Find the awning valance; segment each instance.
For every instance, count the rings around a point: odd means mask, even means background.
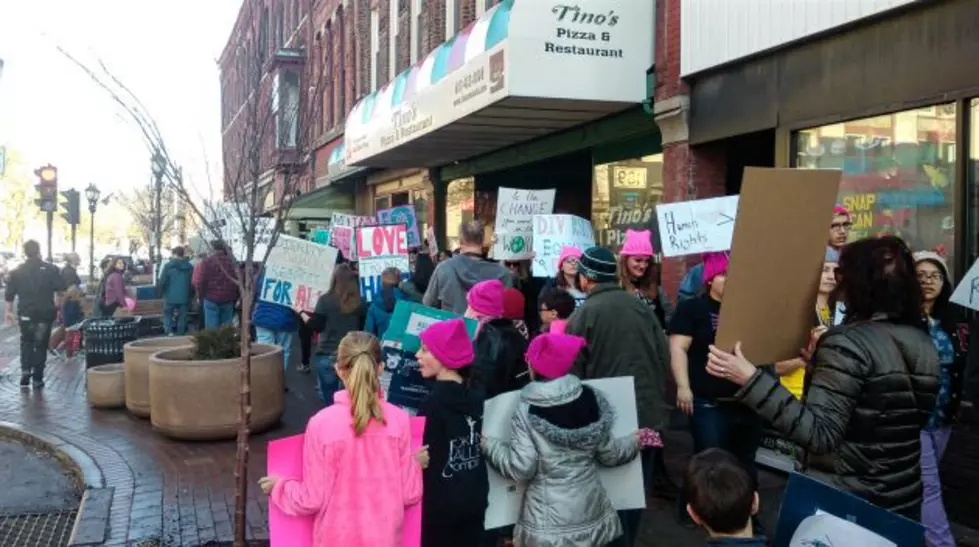
[[[346,164],[389,168],[433,166],[471,157],[597,119],[646,99],[646,73],[653,61],[654,2],[631,0],[592,0],[585,4],[555,4],[531,0],[504,0],[425,58],[355,105],[346,122],[344,155]]]

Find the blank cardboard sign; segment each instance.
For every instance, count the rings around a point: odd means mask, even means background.
[[[745,169],[716,339],[716,346],[730,351],[739,340],[746,358],[757,366],[795,357],[806,344],[813,324],[815,299],[841,174],[840,170],[749,168]]]

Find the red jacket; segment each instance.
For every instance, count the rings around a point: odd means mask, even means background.
[[[219,251],[207,257],[194,269],[192,281],[195,289],[202,299],[218,304],[234,303],[238,300],[239,292],[236,280],[237,270],[230,255]]]

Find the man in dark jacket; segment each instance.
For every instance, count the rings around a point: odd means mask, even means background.
[[[77,269],[81,262],[77,253],[68,253],[65,258],[66,263],[61,272],[66,288],[74,286],[80,286],[82,283],[81,279],[77,272]]]
[[[65,290],[65,283],[57,267],[42,260],[40,254],[40,246],[36,241],[30,240],[23,245],[26,261],[11,272],[5,295],[6,307],[6,320],[9,325],[19,321],[21,335],[21,387],[26,387],[33,382],[33,386],[36,390],[44,386],[43,377],[52,325],[57,315],[55,300],[57,293]],[[17,314],[12,310],[17,299]]]
[[[232,323],[234,317],[236,304],[239,297],[239,291],[237,283],[237,271],[232,257],[223,241],[216,240],[211,242],[212,254],[203,260],[194,272],[193,285],[200,295],[203,303],[202,307],[205,328],[209,329]]]
[[[187,320],[190,302],[193,294],[192,281],[193,267],[185,256],[185,250],[181,247],[177,247],[172,250],[172,256],[162,270],[158,284],[160,295],[164,302],[163,319],[164,330],[167,336],[172,336],[174,332],[173,323],[173,316],[176,311],[178,317],[177,321],[176,334],[184,336],[187,332]]]

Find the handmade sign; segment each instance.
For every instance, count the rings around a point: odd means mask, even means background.
[[[718,251],[725,251],[730,249],[738,208],[739,196],[727,196],[723,197],[657,205],[656,210],[663,256],[671,257]]]
[[[355,228],[362,225],[376,224],[374,217],[352,215],[341,213],[333,213],[331,221],[330,236],[329,244],[339,250],[343,257],[349,260],[356,260],[356,255],[351,252],[354,248],[355,232]]]
[[[404,224],[407,229],[407,246],[410,248],[416,248],[421,246],[421,241],[419,227],[417,223],[415,208],[410,204],[377,211],[376,215],[378,224]]]
[[[269,503],[269,531],[271,547],[312,547],[314,526],[316,515],[298,517],[288,516],[273,503]],[[303,479],[303,454],[305,435],[302,434],[270,441],[267,448],[267,475],[283,478]],[[421,547],[421,503],[406,508],[402,525],[402,547]],[[412,455],[423,446],[425,417],[412,417],[410,421],[411,433],[411,449]]]
[[[452,312],[425,306],[419,303],[403,300],[398,300],[390,319],[388,329],[385,333],[383,339],[401,344],[402,348],[410,352],[416,352],[420,346],[420,340],[417,335],[433,323],[459,317],[459,315]],[[464,318],[471,339],[475,337],[478,324],[474,319]]]
[[[294,308],[297,304],[305,311],[313,311],[320,296],[329,291],[337,258],[337,250],[332,247],[307,241],[280,233],[277,243],[272,249],[266,264],[263,285],[259,289],[259,300]]]
[[[246,203],[230,202],[223,202],[216,205],[210,212],[209,224],[219,235],[237,260],[244,261],[247,257],[248,243],[251,239],[254,243],[252,258],[253,262],[260,262],[265,259],[275,224],[274,219],[253,216],[252,211]],[[214,239],[213,231],[205,231],[204,236],[207,241]]]
[[[950,297],[950,301],[970,309],[979,311],[979,260],[977,260],[967,272]]]
[[[311,232],[309,236],[309,240],[315,243],[325,245],[329,244],[330,236],[329,230],[321,228],[317,228]]]
[[[524,260],[532,258],[534,247],[532,241],[534,231],[533,218],[537,215],[547,215],[552,214],[556,190],[528,190],[505,188],[498,189],[496,222],[494,230],[495,240],[492,251],[492,257],[497,260]]]
[[[564,246],[571,246],[583,251],[594,246],[594,234],[591,223],[587,220],[573,215],[536,215],[533,220],[533,251],[532,272],[534,277],[554,277],[557,272],[557,261]]]
[[[362,226],[356,229],[357,233],[355,253],[359,262],[359,271],[362,297],[369,302],[373,300],[374,295],[381,289],[381,276],[384,270],[391,267],[399,268],[403,279],[407,279],[410,275],[410,259],[409,261],[405,224],[370,226]]]
[[[645,508],[645,495],[641,462],[639,457],[620,467],[610,468],[599,467],[598,473],[610,500],[617,510],[638,509]],[[527,485],[506,480],[487,465],[489,483],[488,506],[485,513],[484,526],[487,530],[515,524],[519,515]],[[638,426],[637,413],[633,378],[629,376],[585,381],[584,383],[601,393],[611,404],[616,414],[611,435],[616,438],[636,433]],[[520,402],[520,391],[512,391],[487,400],[484,405],[483,436],[504,440],[510,439],[511,423]]]
[[[398,343],[385,340],[382,344],[382,358],[384,363],[385,371],[390,374],[390,381],[386,396],[387,401],[412,413],[416,413],[421,406],[422,402],[426,399],[434,386],[434,380],[426,379],[422,377],[416,354],[417,350],[411,351],[406,350]]]

